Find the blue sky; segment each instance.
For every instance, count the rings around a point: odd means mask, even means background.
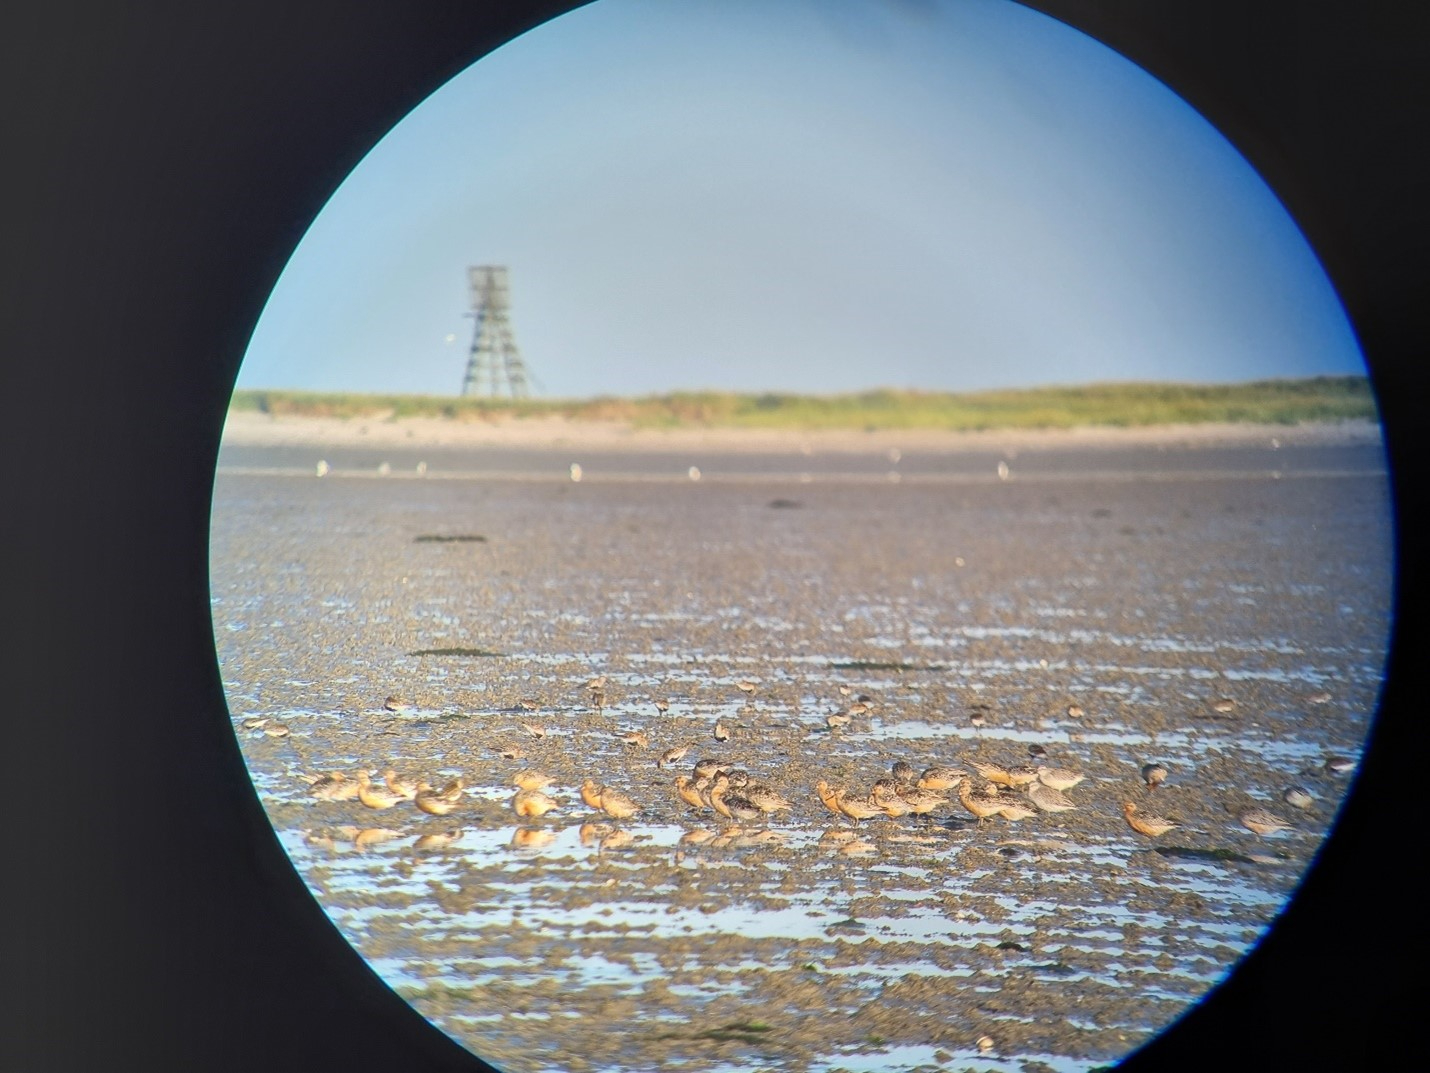
[[[1313,253],[1274,195],[1224,138],[1158,81],[1098,42],[1010,0],[598,0],[519,37],[465,70],[415,109],[359,162],[300,242],[258,321],[237,386],[456,395],[471,344],[465,269],[474,263],[509,266],[514,336],[543,395],[566,397],[711,389],[832,393],[886,387],[956,390],[1117,380],[1223,381],[1365,371],[1351,329]]]

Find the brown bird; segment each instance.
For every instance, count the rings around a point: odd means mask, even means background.
[[[548,812],[560,807],[559,802],[539,790],[527,790],[523,789],[516,792],[511,801],[511,806],[516,815],[523,818],[539,818]]]
[[[837,788],[832,788],[825,780],[819,780],[815,786],[816,793],[824,806],[830,811],[842,817],[843,813],[838,804],[838,797],[842,791]]]
[[[1146,814],[1138,815],[1138,806],[1131,802],[1123,802],[1122,809],[1125,817],[1130,827],[1138,833],[1151,837],[1156,837],[1181,827],[1180,823],[1163,817]]]
[[[826,716],[825,721],[828,728],[832,731],[848,725],[851,721],[851,716],[845,711],[837,711]]]
[[[636,814],[640,809],[633,800],[624,794],[607,787],[603,787],[600,796],[600,808],[608,815],[616,819],[626,819]]]
[[[872,804],[866,800],[861,801],[853,798],[841,791],[836,798],[841,813],[857,822],[877,816],[886,815],[885,810]]]
[[[439,816],[446,815],[459,806],[461,791],[459,780],[438,791],[425,782],[419,783],[419,788],[413,799],[416,807],[426,813]]]
[[[343,801],[357,799],[359,790],[359,783],[355,780],[349,779],[341,772],[333,772],[318,776],[300,776],[308,784],[310,794],[318,800],[333,801]]]
[[[590,808],[601,809],[601,797],[605,787],[599,785],[588,776],[583,782],[580,788],[580,792],[583,802]]]
[[[997,794],[983,791],[974,791],[966,779],[959,787],[959,801],[980,823],[984,819],[1001,813],[1006,802],[1000,800]]]
[[[736,688],[748,697],[751,697],[756,692],[758,685],[755,681],[747,679],[743,679],[735,683]]]
[[[708,807],[701,793],[700,781],[695,781],[685,775],[680,775],[673,781],[677,793],[686,804],[697,810]]]
[[[956,768],[943,766],[934,766],[925,769],[918,781],[918,786],[923,789],[935,791],[950,790],[957,788],[964,779],[965,773]]]
[[[408,800],[414,799],[418,791],[418,781],[401,777],[395,769],[388,768],[382,771],[384,782],[388,789]]]
[[[904,785],[912,784],[917,778],[917,774],[913,766],[905,761],[900,760],[894,763],[891,768],[891,774],[898,784]]]
[[[1067,705],[1066,709],[1066,713],[1070,718],[1079,719],[1085,715],[1084,709],[1078,704],[1074,702]]]
[[[362,770],[357,773],[359,785],[358,798],[363,805],[375,809],[387,809],[393,807],[408,799],[403,795],[395,792],[384,786],[380,786],[371,782],[371,771]]]
[[[524,790],[543,790],[555,784],[556,780],[551,776],[535,769],[523,769],[515,774],[512,779],[512,785]]]
[[[649,748],[649,741],[648,737],[644,732],[638,731],[633,731],[624,735],[623,739],[623,743],[640,749],[645,749]]]
[[[669,700],[663,699],[658,699],[653,702],[658,714],[662,716],[668,713],[670,706]]]
[[[730,732],[718,718],[712,732],[714,739],[720,742],[724,742],[730,739]]]
[[[707,758],[696,762],[693,769],[694,777],[698,780],[713,780],[716,774],[729,769],[721,762]]]

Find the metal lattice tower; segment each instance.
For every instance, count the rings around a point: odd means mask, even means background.
[[[510,303],[507,269],[503,266],[470,266],[469,273],[471,312],[465,315],[475,318],[475,329],[461,392],[463,396],[478,395],[524,397],[529,394],[526,370],[516,346],[508,318]]]

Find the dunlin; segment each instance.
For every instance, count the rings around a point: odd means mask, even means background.
[[[681,745],[665,750],[657,760],[657,766],[662,767],[677,763],[685,757],[689,750],[689,745]]]
[[[1283,800],[1290,805],[1298,809],[1305,810],[1312,808],[1314,803],[1314,799],[1311,793],[1305,788],[1301,786],[1290,786],[1283,793]]]
[[[1259,836],[1273,835],[1291,829],[1292,825],[1282,818],[1262,808],[1253,808],[1241,812],[1238,817],[1240,823]]]
[[[1145,765],[1141,768],[1141,775],[1148,789],[1154,790],[1168,778],[1168,769],[1160,763],[1153,762]]]
[[[1124,802],[1122,809],[1129,826],[1138,833],[1152,837],[1156,837],[1182,826],[1178,823],[1162,817],[1146,814],[1138,814],[1138,806],[1131,802]]]

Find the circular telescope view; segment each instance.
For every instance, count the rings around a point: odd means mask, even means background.
[[[1394,560],[1390,488],[1376,403],[1351,326],[1312,249],[1270,189],[1222,136],[1164,85],[1099,42],[1010,0],[909,3],[600,0],[529,31],[455,76],[374,146],[314,220],[267,302],[234,391],[215,482],[210,553],[213,628],[233,725],[259,797],[296,871],[351,946],[431,1024],[506,1073],[610,1071],[1089,1071],[1115,1064],[1176,1021],[1233,972],[1285,909],[1338,816],[1375,715],[1390,638]]]

